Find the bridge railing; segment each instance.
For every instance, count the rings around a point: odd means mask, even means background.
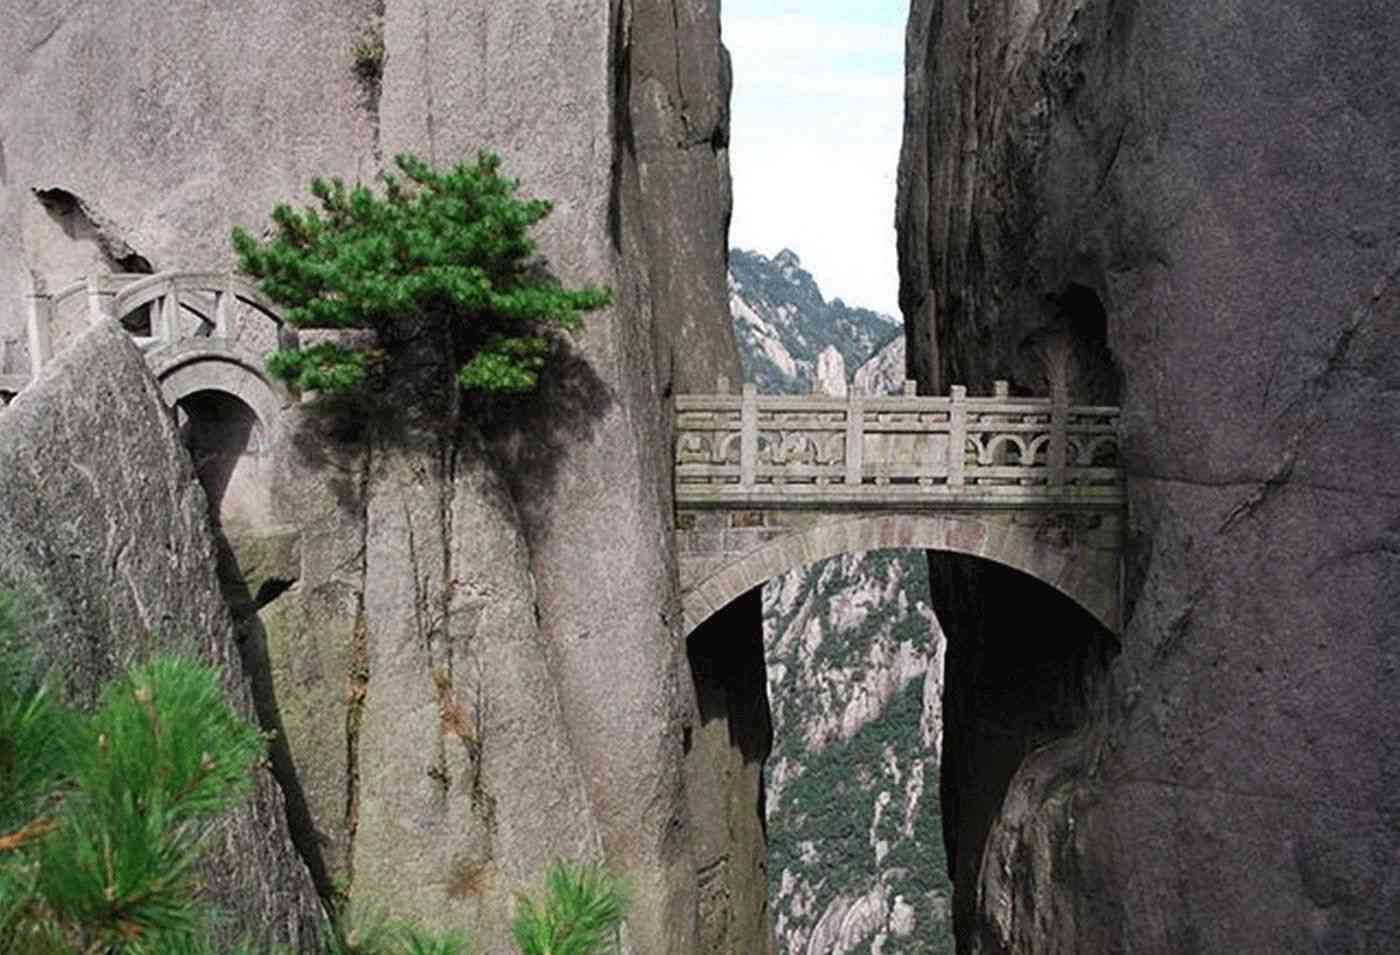
[[[739,396],[727,393],[676,396],[675,456],[677,500],[685,504],[739,500],[848,501],[883,499],[984,501],[991,504],[1052,499],[1102,504],[1120,499],[1118,407],[1073,405],[1063,393],[1050,397],[1011,397],[1006,383],[998,382],[992,396],[972,397],[959,385],[946,397],[917,397],[910,381],[901,396],[760,395],[748,384]]]
[[[266,317],[277,326],[279,339],[290,333],[276,307],[248,280],[233,273],[182,271],[168,271],[152,275],[129,273],[91,275],[51,292],[42,292],[32,296],[28,324],[30,374],[24,378],[36,377],[54,354],[54,328],[59,315],[79,304],[89,326],[108,318],[125,319],[139,309],[150,308],[150,335],[132,334],[138,346],[147,351],[193,337],[232,339],[237,337],[239,306],[246,306]],[[0,386],[8,387],[20,382],[19,376],[11,375],[0,381]]]

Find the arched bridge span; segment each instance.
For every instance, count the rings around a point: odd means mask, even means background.
[[[722,381],[716,395],[680,395],[676,400],[676,538],[685,633],[689,633],[735,597],[797,567],[840,554],[887,548],[942,550],[987,558],[1031,575],[1069,596],[1116,634],[1120,629],[1121,492],[1116,407],[1072,405],[1064,393],[1048,398],[1012,398],[1002,382],[989,397],[969,397],[961,386],[942,398],[916,396],[911,382],[900,397],[759,396],[751,386],[734,396]]]

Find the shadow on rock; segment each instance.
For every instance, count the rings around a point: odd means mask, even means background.
[[[246,681],[251,691],[256,717],[268,740],[268,754],[272,773],[283,791],[288,826],[292,842],[305,865],[323,902],[328,905],[334,903],[335,891],[321,848],[321,840],[291,752],[277,699],[268,649],[267,632],[258,613],[290,587],[291,581],[267,581],[256,594],[251,592],[233,547],[221,529],[215,527],[213,531],[217,552],[219,584],[234,620],[235,635]]]
[[[496,457],[516,504],[528,519],[531,501],[543,499],[554,486],[562,463],[570,448],[591,439],[596,425],[614,404],[613,394],[586,359],[563,340],[553,362],[542,372],[540,385],[534,393],[493,395],[468,394],[463,397],[459,420],[434,420],[429,411],[389,397],[389,389],[373,388],[348,394],[322,395],[300,407],[288,436],[300,467],[316,475],[318,482],[332,493],[339,507],[357,512],[363,508],[363,456],[367,448],[400,449],[423,445],[424,436],[458,434],[457,448],[467,450],[476,443],[464,437],[464,430],[477,430]]]
[[[539,516],[539,502],[549,499],[570,449],[591,440],[596,427],[616,401],[609,388],[584,357],[565,342],[554,362],[546,371],[536,392],[522,395],[470,398],[464,413],[477,422],[489,447],[496,453],[515,502],[528,524]]]

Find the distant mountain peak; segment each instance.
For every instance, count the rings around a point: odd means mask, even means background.
[[[869,309],[851,307],[838,298],[827,302],[813,276],[801,266],[801,259],[791,248],[784,248],[771,259],[759,253],[740,249],[731,249],[729,282],[730,304],[746,380],[756,383],[762,393],[807,393],[822,376],[818,375],[819,356],[828,349],[839,355],[846,381],[875,353],[902,332],[900,321]],[[826,387],[832,385],[833,356],[828,356],[824,367]]]

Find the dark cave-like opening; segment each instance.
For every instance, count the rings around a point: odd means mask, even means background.
[[[260,426],[256,415],[248,405],[234,396],[219,391],[201,391],[188,396],[177,404],[181,439],[192,458],[197,476],[209,499],[211,512],[216,521],[222,523],[223,506],[241,461],[245,456],[259,452],[261,443]]]
[[[1117,639],[1084,608],[1045,582],[987,559],[934,551],[929,554],[929,594],[946,642],[941,675],[942,750],[914,827],[912,863],[947,871],[936,880],[951,894],[952,931],[958,951],[968,951],[983,851],[1013,777],[1028,754],[1085,726],[1095,693],[1118,649]],[[709,932],[701,951],[725,952],[726,938],[748,938],[742,930],[769,932],[780,908],[761,882],[736,869],[751,854],[770,870],[783,867],[783,854],[772,855],[784,840],[792,792],[786,792],[780,804],[768,790],[768,762],[779,757],[773,729],[784,692],[769,686],[769,650],[764,641],[762,588],[756,588],[730,603],[691,634],[686,645],[700,723],[685,730],[687,782],[698,831],[702,925]],[[862,733],[835,746],[847,764],[817,803],[840,802],[841,793],[878,762]],[[859,811],[825,815],[837,833],[832,845],[864,846],[866,821]],[[886,715],[918,727],[918,702],[895,696]],[[849,867],[851,861],[826,857],[821,863],[828,875]],[[953,942],[946,938],[928,951],[952,952]],[[840,834],[854,825],[858,838],[844,839]]]
[[[1107,312],[1099,293],[1090,286],[1070,282],[1061,293],[1048,297],[1043,306],[1043,324],[1023,341],[1015,356],[1011,375],[1023,392],[1040,395],[1051,393],[1058,386],[1064,387],[1074,402],[1098,405],[1116,405],[1120,403],[1122,375],[1109,343]],[[995,342],[987,341],[987,348],[995,352]]]

